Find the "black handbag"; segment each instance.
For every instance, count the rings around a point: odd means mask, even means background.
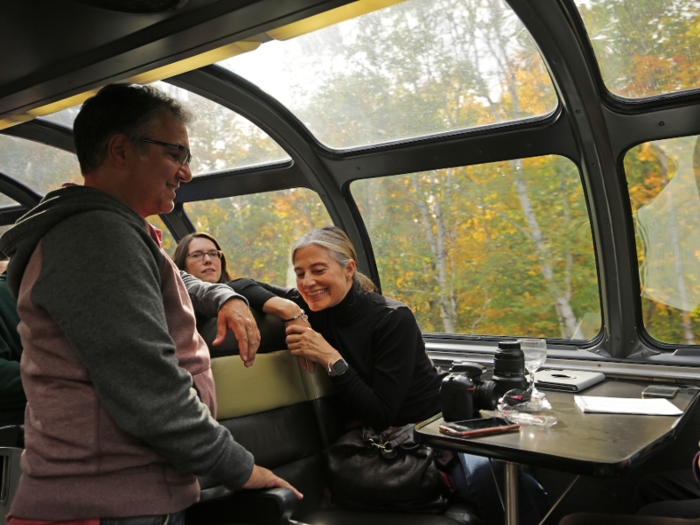
[[[330,475],[334,501],[342,506],[358,510],[375,510],[414,512],[441,512],[447,505],[441,474],[434,461],[434,450],[430,447],[416,443],[413,434],[413,424],[389,429],[377,434],[370,426],[348,432],[324,451]]]

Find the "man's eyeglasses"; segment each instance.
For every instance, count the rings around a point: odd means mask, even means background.
[[[222,251],[218,250],[214,250],[206,252],[197,251],[187,254],[187,257],[196,262],[202,261],[206,255],[211,259],[217,258],[221,259],[223,255]]]
[[[178,160],[183,166],[188,165],[191,161],[193,157],[190,152],[188,148],[182,145],[169,143],[147,139],[142,138],[137,140],[144,142],[164,146],[171,148],[178,149],[179,151],[179,156]]]

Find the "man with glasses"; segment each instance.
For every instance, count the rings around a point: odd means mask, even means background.
[[[178,103],[154,89],[111,84],[85,103],[74,124],[76,150],[86,185],[61,188],[50,193],[0,239],[0,248],[11,257],[7,284],[18,299],[23,347],[22,378],[28,401],[25,422],[26,448],[21,461],[23,475],[11,509],[12,523],[22,524],[27,520],[95,520],[120,517],[119,524],[182,524],[182,510],[199,499],[199,487],[195,475],[207,475],[232,488],[292,487],[269,471],[254,465],[252,455],[234,441],[230,433],[214,420],[216,403],[207,347],[196,331],[194,313],[183,278],[160,245],[159,233],[144,218],[172,210],[177,186],[192,179],[186,126],[191,117]],[[251,338],[247,306],[242,300],[221,295],[220,285],[190,284],[193,301],[202,305],[225,302],[224,307],[237,310],[241,320],[237,335],[242,343]]]

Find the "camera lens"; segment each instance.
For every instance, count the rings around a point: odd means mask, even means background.
[[[497,385],[492,381],[488,381],[477,384],[474,393],[474,406],[476,410],[493,410],[497,408],[498,398]]]
[[[497,385],[497,391],[500,396],[510,390],[515,388],[526,389],[528,385],[527,380],[525,377],[524,354],[520,347],[520,342],[503,341],[499,343],[499,347],[494,356],[494,367],[493,380]]]
[[[519,342],[499,342],[499,348],[496,352],[494,358],[494,375],[501,377],[519,377],[524,375],[524,354],[521,349]]]

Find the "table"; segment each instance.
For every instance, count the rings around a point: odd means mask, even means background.
[[[467,439],[440,434],[438,428],[443,422],[440,414],[415,426],[416,441],[455,451],[469,453],[505,461],[505,505],[507,525],[517,525],[518,496],[517,491],[518,468],[521,463],[582,475],[597,476],[620,476],[671,442],[680,432],[697,400],[698,388],[692,387],[682,389],[671,402],[684,412],[679,416],[649,416],[643,415],[585,414],[575,405],[573,393],[547,391],[546,395],[553,408],[543,412],[559,418],[559,422],[548,430],[530,426],[522,426],[521,431]],[[651,383],[643,381],[608,380],[584,391],[581,395],[632,398],[640,398],[642,391]]]

